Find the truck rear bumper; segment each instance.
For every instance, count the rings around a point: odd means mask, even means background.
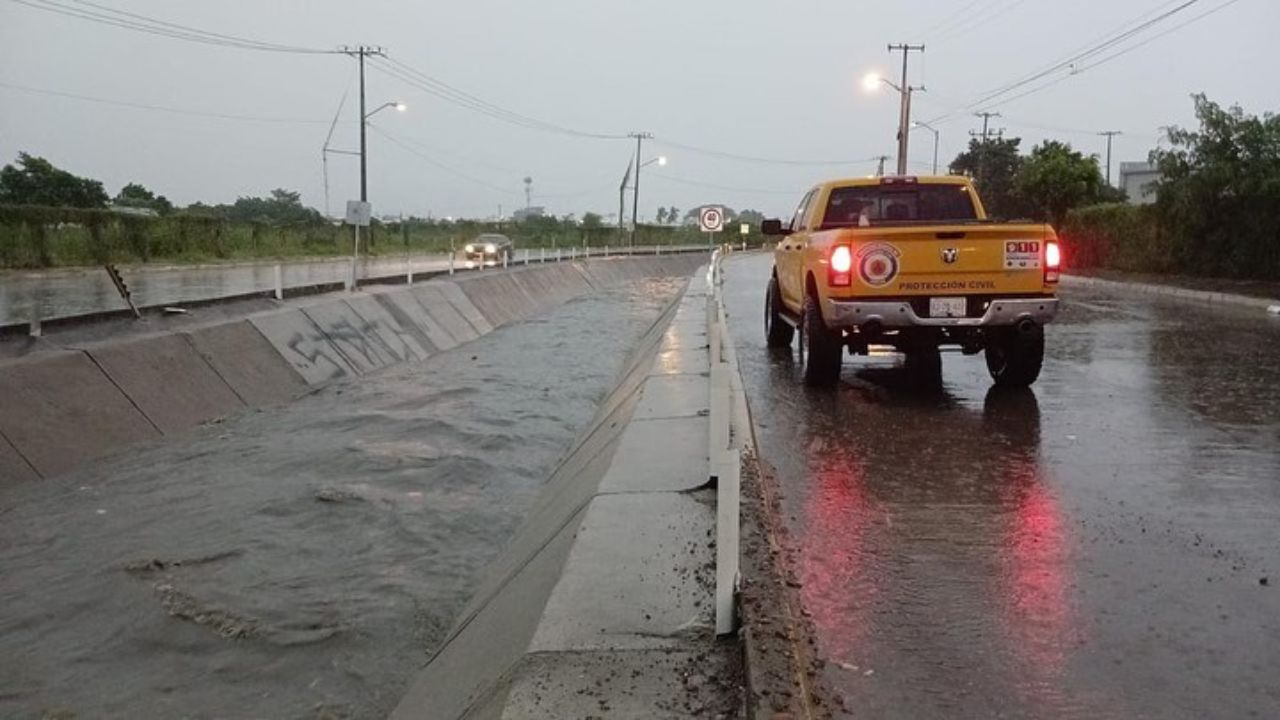
[[[910,303],[902,301],[868,301],[828,300],[824,308],[824,318],[828,326],[834,328],[860,327],[872,323],[881,328],[929,327],[986,327],[1013,326],[1027,318],[1041,325],[1053,320],[1058,311],[1059,300],[1053,297],[1032,298],[992,299],[981,317],[949,318],[920,317]]]

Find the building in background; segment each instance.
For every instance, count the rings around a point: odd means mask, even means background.
[[[540,218],[545,216],[545,208],[542,206],[532,206],[516,210],[512,214],[512,219],[518,222],[528,219],[535,218]]]
[[[1149,162],[1121,162],[1119,170],[1120,188],[1125,191],[1130,204],[1150,204],[1155,202],[1156,198],[1155,185],[1161,178],[1159,171]]]

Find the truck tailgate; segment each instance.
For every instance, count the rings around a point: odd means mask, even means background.
[[[1011,224],[848,229],[839,231],[842,236],[837,242],[849,242],[854,255],[853,283],[847,294],[862,296],[894,296],[962,294],[1014,294],[1043,292],[1043,267],[1047,231],[1043,225]]]

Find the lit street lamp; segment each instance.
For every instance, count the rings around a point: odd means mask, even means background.
[[[917,121],[912,123],[912,128],[923,128],[932,132],[934,139],[933,164],[933,174],[938,175],[938,151],[940,134],[939,130],[924,122]]]
[[[408,106],[398,100],[384,103],[374,110],[363,115],[361,126],[360,147],[361,169],[361,202],[367,202],[367,153],[366,128],[370,119],[379,112],[388,108],[394,108],[399,112],[405,112]]]
[[[384,103],[371,112],[365,113],[364,73],[362,68],[360,77],[361,87],[360,99],[362,119],[360,125],[360,201],[367,204],[368,199],[367,188],[367,127],[372,116],[389,107],[393,107],[401,113],[408,109],[404,103],[396,101]],[[358,289],[358,276],[357,267],[359,254],[360,234],[360,225],[356,224],[354,228],[353,249],[351,275],[351,286],[352,290]],[[363,68],[363,55],[361,60]]]

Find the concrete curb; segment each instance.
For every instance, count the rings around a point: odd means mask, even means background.
[[[686,254],[661,258],[611,258],[458,274],[450,278],[279,302],[273,310],[203,325],[84,343],[59,341],[59,335],[46,335],[32,352],[0,362],[0,483],[55,475],[139,441],[175,434],[234,412],[289,401],[307,390],[340,378],[358,376],[423,358],[477,338],[502,325],[527,319],[571,298],[623,282],[661,274],[684,277],[704,260],[700,255]],[[604,279],[592,284],[592,272]]]
[[[1196,290],[1167,285],[1147,283],[1116,281],[1077,275],[1064,275],[1061,279],[1061,285],[1143,293],[1193,302],[1232,305],[1259,309],[1274,314],[1280,314],[1280,300],[1254,297],[1228,293]]]

